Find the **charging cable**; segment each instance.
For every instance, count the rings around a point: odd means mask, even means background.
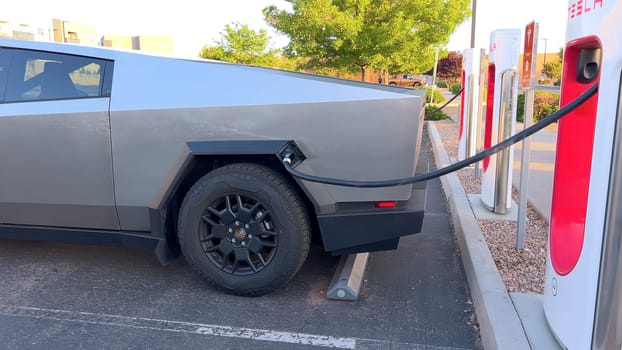
[[[434,110],[430,112],[426,112],[426,114],[424,115],[428,116],[433,115],[438,112],[445,108],[448,104],[455,100],[458,96],[460,96],[464,89],[465,88],[461,88],[456,94],[445,103],[441,106]]]
[[[311,182],[348,187],[367,188],[389,187],[405,185],[428,180],[439,177],[458,170],[468,166],[501,151],[535,133],[554,122],[557,121],[578,107],[585,102],[597,92],[599,84],[596,83],[572,101],[554,113],[541,120],[541,121],[527,128],[505,140],[473,156],[440,169],[435,170],[427,173],[398,179],[369,181],[347,180],[316,176],[303,173],[293,168],[292,163],[291,155],[286,155],[282,160],[286,170],[294,177]]]

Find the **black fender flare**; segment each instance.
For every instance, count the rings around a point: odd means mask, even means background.
[[[273,156],[280,160],[285,154],[293,152],[298,155],[298,162],[305,159],[304,155],[293,140],[246,140],[224,141],[220,140],[218,141],[195,141],[187,142],[184,149],[178,157],[174,165],[161,185],[158,191],[149,206],[153,208],[164,209],[174,195],[181,184],[192,167],[197,158],[203,156],[223,157],[264,156]]]
[[[258,156],[271,156],[280,161],[286,154],[295,153],[299,162],[306,158],[294,141],[288,140],[268,139],[266,140],[236,140],[194,141],[186,142],[182,150],[149,204],[149,217],[152,237],[159,239],[155,252],[160,262],[164,264],[180,254],[176,241],[175,227],[178,221],[175,214],[178,209],[177,204],[178,197],[183,191],[182,185],[187,185],[186,180],[202,157],[222,158]],[[306,192],[307,198],[311,199]]]

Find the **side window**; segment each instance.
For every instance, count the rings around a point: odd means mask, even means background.
[[[8,77],[5,102],[12,102],[82,98],[103,96],[102,91],[104,69],[107,61],[86,57],[27,50],[13,50],[14,54],[11,63],[11,67]]]
[[[5,90],[7,81],[7,77],[9,72],[9,66],[11,51],[4,49],[0,48],[0,103],[4,101],[5,95]]]

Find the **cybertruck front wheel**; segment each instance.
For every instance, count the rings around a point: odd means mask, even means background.
[[[284,286],[298,271],[308,254],[310,238],[310,225],[303,201],[294,186],[282,175],[271,169],[257,164],[239,163],[218,168],[199,179],[186,194],[180,210],[178,232],[181,248],[188,263],[214,287],[227,293],[246,296],[258,296]]]

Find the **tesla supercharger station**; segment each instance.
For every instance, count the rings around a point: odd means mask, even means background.
[[[570,349],[620,349],[622,344],[622,201],[622,123],[621,108],[622,42],[618,36],[622,33],[622,1],[574,0],[569,2],[560,104],[564,105],[598,82],[599,93],[559,121],[550,226],[550,234],[543,304],[546,317],[552,331],[561,344]]]
[[[489,148],[514,134],[518,86],[518,77],[517,70],[520,41],[520,29],[501,29],[491,33],[490,40],[486,105],[484,137],[484,150]],[[513,147],[509,148],[483,160],[482,173],[481,199],[485,207],[497,213],[504,214],[511,206],[512,165],[513,161]]]
[[[461,80],[463,91],[461,95],[460,124],[459,137],[458,159],[462,160],[476,154],[476,148],[478,125],[478,121],[477,114],[478,110],[477,98],[479,95],[478,89],[479,63],[479,57],[476,57],[476,51],[472,48],[466,48],[463,53]]]

